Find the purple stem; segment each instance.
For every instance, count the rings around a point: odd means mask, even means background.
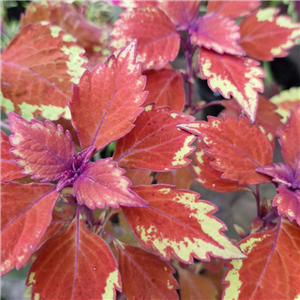
[[[0,120],[0,126],[5,129],[9,131],[11,130],[9,124],[8,124],[4,121]]]
[[[274,207],[266,216],[264,220],[264,224],[266,225],[268,224],[276,218],[278,217],[278,212],[276,207]]]
[[[192,64],[192,58],[196,48],[193,48],[192,44],[191,44],[189,36],[186,39],[182,34],[181,39],[181,44],[185,55],[186,61],[186,73],[184,77],[185,80],[187,84],[187,104],[186,108],[187,108],[191,109],[193,105],[193,84],[194,74]]]
[[[93,211],[86,206],[84,204],[84,209],[87,220],[90,227],[92,228],[95,223],[94,214],[93,216]]]
[[[256,184],[256,191],[255,195],[257,207],[257,216],[260,217],[261,217],[261,213],[260,202],[260,197],[259,184]]]

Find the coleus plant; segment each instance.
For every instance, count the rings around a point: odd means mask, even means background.
[[[260,1],[208,1],[206,15],[199,16],[200,1],[119,1],[115,4],[127,8],[113,26],[110,48],[115,52],[100,65],[106,52],[105,29],[90,24],[76,5],[43,1],[30,4],[21,22],[23,28],[1,55],[2,72],[1,77],[2,108],[8,114],[10,137],[1,132],[1,275],[32,263],[27,280],[33,299],[178,299],[177,288],[182,299],[229,299],[299,299],[300,219],[299,147],[300,123],[299,89],[295,88],[267,100],[256,92],[262,92],[264,72],[255,59],[264,60],[285,56],[299,34],[299,24],[293,23],[289,17],[279,16],[276,8],[260,9]],[[222,193],[243,190],[252,192],[257,202],[257,217],[252,221],[250,233],[239,232],[244,237],[237,245],[222,233],[227,226],[213,215],[217,207],[188,188],[193,179],[205,187]],[[219,117],[208,117],[208,121],[196,121],[192,115],[206,106],[202,102],[194,104],[192,96],[193,83],[196,75],[207,79],[209,86],[231,100],[221,101],[226,108]],[[259,184],[275,183],[278,193],[270,203],[259,196]],[[168,63],[177,57],[181,45],[188,65],[185,72],[172,69]],[[279,136],[284,163],[272,163],[275,136]],[[114,147],[113,157],[104,157],[102,149]],[[187,102],[184,95],[183,78],[188,85]],[[238,26],[235,18],[244,18]],[[224,275],[223,261],[228,269]],[[197,150],[192,144],[197,138]]]

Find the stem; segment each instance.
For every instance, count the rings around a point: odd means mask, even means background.
[[[190,41],[189,34],[185,39],[184,36],[181,36],[181,44],[185,55],[186,61],[186,73],[184,77],[185,80],[187,85],[187,107],[185,108],[191,109],[193,105],[193,93],[194,77],[194,73],[192,65],[192,59],[196,48],[193,47]]]
[[[5,129],[9,131],[9,133],[11,129],[10,128],[9,124],[8,124],[4,121],[0,120],[0,126]]]
[[[266,216],[264,220],[264,224],[266,225],[268,224],[276,218],[278,217],[278,212],[276,207],[274,207]]]
[[[260,202],[260,195],[259,186],[260,185],[256,184],[256,193],[255,195],[257,207],[257,216],[260,217],[261,217],[261,213]]]
[[[92,228],[95,223],[94,214],[93,216],[93,211],[86,206],[84,206],[84,209],[88,223],[91,228]]]

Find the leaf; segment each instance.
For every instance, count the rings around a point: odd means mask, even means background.
[[[178,299],[178,295],[176,291],[178,288],[178,283],[171,274],[175,271],[168,263],[161,260],[153,254],[147,252],[140,248],[135,247],[118,242],[114,244],[117,246],[118,254],[118,261],[122,280],[123,290],[128,300],[135,299],[143,300],[144,299]]]
[[[31,267],[27,280],[27,285],[32,285],[32,299],[72,299],[115,299],[116,293],[116,289],[121,290],[121,281],[116,261],[108,246],[102,238],[86,229],[83,220],[77,217],[65,231],[49,241]]]
[[[284,57],[288,55],[287,50],[294,46],[295,44],[294,40],[300,36],[299,23],[293,23],[291,18],[283,15],[276,17],[280,10],[273,7],[269,7],[264,9],[261,9],[249,16],[240,23],[240,28],[241,38],[238,43],[245,51],[250,56],[259,60],[273,60],[274,57]]]
[[[73,126],[76,128],[82,149],[92,146],[96,147],[96,152],[103,148],[111,142],[125,135],[134,127],[133,123],[137,117],[143,110],[141,106],[147,97],[147,93],[143,92],[146,82],[146,78],[141,75],[141,64],[136,62],[136,42],[132,41],[124,50],[120,52],[117,58],[110,56],[105,64],[101,64],[94,68],[91,74],[88,70],[82,75],[79,85],[73,85],[73,94],[70,106]]]
[[[137,49],[137,61],[142,61],[145,70],[154,69],[159,70],[165,67],[169,61],[173,61],[177,56],[180,44],[180,36],[176,29],[168,17],[159,9],[155,7],[141,7],[128,10],[121,14],[119,19],[115,23],[114,28],[111,33],[113,39],[110,43],[110,48],[115,51],[121,49],[134,39],[137,39],[138,44]]]
[[[31,179],[38,179],[42,181],[52,181],[56,180],[62,175],[64,171],[70,170],[72,166],[72,161],[74,153],[74,145],[72,141],[70,133],[68,131],[64,132],[63,128],[59,125],[55,126],[51,121],[46,120],[44,124],[37,120],[33,119],[29,122],[14,113],[10,113],[8,116],[11,130],[13,134],[10,138],[11,144],[13,147],[11,151],[13,155],[17,157],[17,162],[19,166],[23,168],[22,172],[27,175],[33,175]]]
[[[300,87],[294,87],[290,89],[283,91],[277,95],[274,96],[269,100],[273,103],[278,107],[277,112],[279,114],[282,116],[281,123],[285,123],[290,115],[290,111],[294,109],[296,105],[300,103]]]
[[[183,111],[185,103],[185,94],[183,81],[182,76],[180,71],[171,69],[162,69],[164,70],[156,71],[152,70],[143,73],[147,76],[147,82],[145,90],[150,92],[144,104],[145,105],[149,104],[154,103],[159,106],[169,106],[171,110],[179,111]]]
[[[132,188],[139,196],[149,202],[149,208],[122,208],[124,214],[136,236],[142,245],[148,249],[152,247],[160,257],[166,260],[170,260],[171,254],[185,263],[193,263],[193,257],[201,260],[208,261],[210,256],[226,258],[236,258],[245,256],[231,242],[222,232],[227,229],[225,225],[212,215],[217,209],[214,205],[206,201],[198,200],[199,195],[195,192],[184,190],[177,190],[168,185],[153,185],[149,186],[141,186]]]
[[[280,137],[279,141],[281,148],[282,155],[285,162],[290,168],[294,173],[295,179],[299,179],[300,175],[300,138],[299,140],[300,134],[300,105],[297,105],[293,111],[290,117],[283,128],[279,132],[279,137]]]
[[[261,4],[259,0],[245,1],[229,0],[225,0],[227,1],[208,1],[207,9],[207,13],[213,13],[223,15],[232,19],[243,17],[248,15],[253,11],[261,5],[259,4]]]
[[[217,118],[208,116],[208,122],[202,121],[192,122],[185,125],[183,124],[178,127],[186,130],[198,136],[209,147],[204,151],[211,159],[210,165],[218,171],[223,172],[222,178],[238,181],[240,185],[246,185],[257,184],[270,181],[270,179],[264,175],[257,173],[255,169],[272,163],[272,147],[267,138],[257,126],[252,124],[243,116],[236,120],[229,116],[225,116],[225,121]]]
[[[300,268],[298,262],[300,259],[299,242],[300,244],[300,233],[299,226],[284,219],[278,222],[276,228],[268,231],[253,234],[242,240],[239,245],[248,257],[242,260],[233,260],[228,263],[229,269],[225,277],[223,282],[227,285],[222,299],[247,299],[251,300],[258,299],[297,299],[299,292]]]
[[[259,99],[256,118],[255,123],[260,125],[264,128],[266,132],[270,132],[273,136],[277,135],[277,131],[282,125],[280,120],[280,116],[277,112],[277,106],[270,101],[263,97],[264,96],[259,95]],[[222,104],[226,109],[222,111],[222,115],[229,114],[236,118],[241,114],[241,110],[237,103],[233,99],[231,100],[222,101]]]
[[[53,25],[61,26],[65,31],[73,36],[77,39],[77,44],[84,48],[86,51],[86,56],[90,58],[93,55],[104,56],[105,51],[108,38],[108,30],[109,24],[106,22],[106,28],[101,28],[92,24],[92,23],[86,20],[81,14],[77,12],[74,6],[64,2],[65,1],[41,1],[37,3],[30,3],[26,10],[25,15],[22,15],[21,20],[21,27],[22,27],[30,23],[34,23],[42,21],[49,21]]]
[[[201,275],[197,275],[190,272],[179,267],[178,266],[177,270],[179,274],[180,294],[182,300],[194,299],[201,300],[211,299],[212,300],[218,299],[217,296],[218,292],[217,289],[211,281],[207,278]]]
[[[141,168],[158,172],[163,171],[168,171],[188,165],[190,161],[187,157],[195,149],[191,145],[195,138],[185,132],[178,129],[176,125],[193,120],[195,118],[184,113],[174,112],[170,112],[168,107],[155,107],[155,105],[148,105],[143,113],[136,120],[134,129],[123,138],[117,141],[113,159],[117,161],[119,166],[123,166],[133,168]]]
[[[79,176],[75,181],[73,187],[73,193],[79,204],[84,204],[91,209],[100,208],[104,208],[106,204],[111,207],[117,208],[121,205],[126,206],[140,206],[144,207],[148,204],[133,192],[130,189],[130,182],[124,175],[125,171],[122,169],[117,167],[117,163],[112,161],[110,157],[106,159],[101,159],[94,163],[89,163],[83,170]]]
[[[200,46],[202,46],[208,49],[211,49],[221,54],[226,53],[236,55],[245,55],[245,53],[241,47],[236,43],[240,37],[239,28],[235,21],[218,14],[207,14],[204,16],[199,18],[193,28],[189,29],[191,43]]]
[[[278,211],[279,215],[285,214],[286,217],[291,221],[296,221],[300,227],[300,187],[296,190],[291,190],[283,186],[281,186],[277,188],[278,193],[275,197],[273,201],[272,205],[278,208]]]
[[[53,210],[52,215],[52,219],[50,224],[42,238],[36,248],[36,251],[46,242],[51,238],[54,236],[64,228],[64,226],[72,221],[76,213],[74,205],[72,206],[68,204],[66,205],[60,205],[56,204]]]
[[[195,151],[195,165],[192,166],[196,174],[195,180],[200,184],[205,187],[211,190],[223,193],[227,192],[231,192],[239,190],[245,190],[247,189],[245,185],[239,185],[237,182],[222,178],[222,173],[214,169],[211,165],[212,160],[209,157],[209,156],[204,152],[208,150],[203,141],[198,140],[197,146],[199,150]]]
[[[151,171],[144,170],[140,169],[134,169],[124,168],[124,169],[126,172],[125,176],[131,181],[132,185],[132,186],[143,185],[149,185],[151,184],[153,180],[153,176],[151,175]]]
[[[26,263],[42,238],[52,218],[52,210],[59,195],[55,189],[55,185],[49,184],[41,184],[31,183],[25,185],[13,182],[1,183],[1,239],[2,243],[1,252],[1,276],[14,268],[19,269]]]
[[[10,155],[9,151],[11,147],[8,137],[5,133],[1,131],[1,182],[22,178],[27,176],[21,173],[21,169],[17,164],[14,158]]]
[[[77,46],[73,37],[63,32],[61,28],[43,22],[24,26],[1,55],[1,61],[2,69],[1,76],[2,106],[6,113],[13,111],[19,114],[26,119],[29,120],[39,114],[45,118],[55,120],[62,116],[66,118],[70,118],[70,112],[68,107],[68,103],[71,97],[71,82],[77,83],[85,68],[86,59],[82,56],[84,51],[81,47]]]
[[[179,26],[179,30],[184,30],[188,28],[193,24],[197,16],[198,16],[200,4],[200,0],[192,1],[181,0],[177,1],[164,1],[160,0],[162,1],[158,1],[158,6],[170,19],[173,23],[174,25]]]
[[[177,189],[189,189],[191,184],[193,181],[193,179],[190,166],[185,166],[187,167],[180,168],[175,170],[171,172],[167,172],[157,173],[156,175],[157,183],[161,183],[168,184],[176,186]]]
[[[225,98],[230,98],[231,94],[238,103],[242,110],[244,110],[246,114],[253,123],[255,119],[258,102],[258,96],[257,92],[263,92],[263,84],[260,78],[265,76],[264,71],[258,67],[259,63],[251,59],[244,57],[237,57],[225,54],[221,55],[209,50],[202,48],[200,50],[198,60],[201,72],[204,78],[208,80],[209,87],[214,91],[218,90]]]

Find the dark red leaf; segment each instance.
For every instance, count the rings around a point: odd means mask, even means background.
[[[300,186],[298,190],[293,191],[283,186],[282,186],[277,189],[278,193],[275,197],[273,201],[272,205],[277,207],[278,208],[278,212],[280,215],[285,214],[286,217],[291,221],[296,221],[300,227]]]
[[[90,58],[93,55],[100,57],[105,55],[105,49],[107,52],[108,33],[109,25],[107,22],[105,28],[101,28],[92,24],[91,22],[86,20],[83,15],[77,12],[74,6],[63,1],[41,1],[37,3],[31,2],[27,8],[25,14],[21,18],[21,27],[22,27],[30,23],[34,23],[42,21],[48,21],[55,25],[62,27],[65,31],[73,36],[77,39],[77,44],[84,48],[86,51],[86,56]]]
[[[115,299],[116,293],[116,289],[121,290],[121,281],[116,261],[108,246],[102,238],[86,229],[83,220],[76,217],[68,228],[68,229],[49,241],[43,248],[37,259],[33,264],[30,270],[27,280],[27,285],[32,285],[32,299],[48,300],[75,299]]]
[[[112,161],[110,157],[106,159],[101,159],[94,163],[89,163],[83,170],[79,177],[74,181],[73,192],[74,196],[76,196],[78,203],[87,205],[91,209],[100,208],[104,208],[106,204],[117,209],[119,205],[126,206],[147,206],[146,202],[130,190],[131,183],[124,175],[125,171],[122,169],[117,167],[117,163]]]
[[[248,188],[244,185],[240,185],[235,181],[230,180],[222,178],[222,172],[216,170],[209,164],[213,161],[209,157],[204,151],[208,149],[203,142],[199,140],[197,144],[199,150],[195,151],[195,165],[192,166],[196,174],[195,180],[200,184],[205,187],[211,190],[224,193],[225,192],[231,192],[239,190],[244,190]]]
[[[115,26],[111,34],[113,38],[110,44],[110,46],[114,51],[119,50],[126,46],[132,39],[137,39],[137,61],[142,61],[143,65],[146,70],[153,69],[159,70],[165,67],[169,61],[173,61],[177,56],[180,44],[180,37],[175,27],[163,11],[155,7],[141,7],[126,11],[125,11],[115,23]]]
[[[157,183],[160,183],[173,185],[178,189],[189,189],[191,184],[193,180],[193,177],[192,177],[190,165],[189,166],[183,167],[170,172],[161,172],[156,174]]]
[[[185,103],[185,94],[183,80],[182,76],[180,71],[171,69],[165,69],[158,71],[153,71],[155,70],[144,72],[147,77],[147,83],[145,89],[149,94],[144,104],[145,105],[149,104],[154,103],[160,106],[169,106],[171,110],[182,111],[184,107]]]
[[[51,121],[46,120],[44,124],[37,120],[33,119],[29,122],[14,113],[10,113],[8,117],[13,135],[10,136],[10,142],[13,147],[11,151],[17,158],[18,165],[23,168],[22,173],[29,175],[33,175],[32,179],[39,179],[43,181],[52,181],[57,179],[62,175],[64,171],[70,170],[72,166],[72,161],[74,153],[74,145],[72,141],[70,133],[68,131],[64,132],[63,128],[59,125],[55,126]]]
[[[123,290],[128,300],[141,299],[157,299],[161,300],[166,299],[178,299],[178,295],[176,291],[178,288],[178,284],[175,279],[171,274],[175,271],[168,263],[161,260],[153,254],[147,252],[140,248],[135,247],[118,242],[116,244],[118,251],[118,260],[122,281]]]
[[[233,260],[228,263],[229,269],[225,277],[223,283],[227,284],[222,299],[231,299],[242,300],[247,299],[251,300],[258,299],[295,299],[299,296],[300,268],[299,262],[300,260],[300,228],[297,224],[284,220],[278,222],[276,228],[266,231],[253,234],[242,240],[239,245],[248,257],[242,260]]]
[[[282,125],[281,120],[281,116],[277,112],[277,106],[270,101],[260,95],[259,94],[259,99],[256,118],[255,123],[262,126],[266,132],[270,132],[273,136],[277,135],[277,131]],[[237,119],[241,113],[241,109],[236,102],[237,101],[231,100],[222,101],[222,104],[226,109],[222,111],[222,115],[229,114]]]
[[[248,15],[253,11],[260,6],[261,2],[258,0],[245,1],[231,0],[226,0],[224,1],[208,1],[207,9],[207,13],[209,13],[213,12],[217,14],[223,15],[233,19],[241,17]]]
[[[188,165],[190,161],[187,157],[195,149],[191,145],[195,138],[183,131],[177,128],[177,125],[194,119],[195,118],[184,113],[174,112],[170,112],[168,107],[156,107],[153,105],[148,105],[143,113],[136,120],[134,129],[123,138],[117,141],[116,147],[113,158],[117,161],[119,166],[124,166],[134,168],[141,168],[154,171],[168,171]]]
[[[22,174],[21,171],[22,170],[17,164],[15,160],[15,158],[10,155],[9,151],[11,147],[8,137],[5,133],[1,131],[1,182],[22,178],[26,176],[27,175]]]
[[[149,185],[151,184],[153,180],[153,176],[151,175],[151,171],[139,169],[134,169],[124,168],[124,169],[126,172],[125,176],[131,180],[132,186],[143,185]]]
[[[200,46],[202,46],[208,49],[211,49],[221,54],[226,53],[236,55],[245,55],[244,50],[237,44],[237,40],[240,38],[239,27],[235,21],[221,15],[215,14],[207,14],[204,16],[199,18],[193,28],[189,30],[191,37],[191,43]]]
[[[296,38],[300,36],[299,23],[294,23],[290,17],[282,15],[278,17],[279,9],[273,7],[269,7],[257,11],[245,19],[240,24],[241,39],[239,40],[239,44],[249,56],[259,60],[273,60],[274,57],[283,57],[288,55],[287,50],[294,46]]]
[[[1,274],[3,275],[15,267],[19,269],[24,265],[38,245],[52,219],[52,210],[59,195],[55,189],[55,185],[49,184],[40,184],[32,183],[24,185],[18,183],[10,182],[1,184],[1,240],[2,244],[1,249]]]
[[[241,116],[238,121],[229,116],[225,116],[225,120],[213,117],[208,117],[208,122],[204,121],[193,122],[185,125],[180,125],[179,127],[187,130],[193,134],[197,135],[207,145],[208,149],[205,149],[205,153],[209,156],[211,160],[210,165],[218,171],[223,172],[222,178],[237,181],[242,185],[258,184],[264,182],[269,182],[270,180],[267,176],[260,174],[255,171],[258,167],[271,164],[272,160],[272,148],[268,139],[258,127],[258,126],[249,122],[246,117]]]
[[[281,146],[281,150],[283,158],[285,162],[295,174],[298,179],[300,176],[300,119],[300,105],[297,105],[293,111],[290,117],[285,125],[282,130],[279,131],[279,138],[280,136],[279,142]]]
[[[126,218],[136,236],[142,245],[147,248],[152,247],[162,259],[170,260],[171,254],[185,263],[192,263],[194,257],[201,260],[208,261],[210,256],[226,258],[236,258],[245,256],[231,242],[222,232],[227,229],[223,223],[212,215],[217,210],[214,205],[206,201],[198,200],[199,196],[197,193],[186,190],[177,190],[168,185],[153,185],[149,186],[141,186],[132,188],[139,196],[149,202],[149,208],[122,208]]]
[[[188,28],[192,25],[199,13],[200,0],[188,1],[176,0],[178,1],[158,1],[158,6],[161,10],[165,12],[165,13],[175,25],[179,26],[179,29],[183,30]]]
[[[177,269],[179,276],[180,292],[181,300],[186,300],[195,299],[199,300],[212,299],[217,299],[216,297],[218,293],[217,289],[210,279],[203,276],[199,274],[194,274],[184,269],[177,267]]]
[[[230,98],[231,94],[235,98],[241,108],[253,123],[255,120],[258,103],[258,96],[257,92],[263,92],[263,83],[260,78],[265,76],[264,71],[258,67],[259,63],[251,59],[244,57],[238,57],[226,54],[220,55],[215,52],[201,48],[198,59],[201,72],[204,78],[208,80],[208,84],[213,91],[217,90],[226,98]]]
[[[70,112],[68,106],[68,102],[71,97],[71,82],[78,83],[79,79],[85,68],[86,59],[81,55],[85,52],[81,47],[77,46],[72,36],[64,33],[60,27],[52,26],[47,23],[41,23],[31,24],[22,28],[18,34],[12,41],[1,55],[1,63],[2,67],[1,76],[1,90],[3,94],[2,105],[6,112],[14,111],[23,117],[28,120],[40,114],[45,118],[55,120],[62,116],[66,118],[70,118]]]
[[[130,131],[134,127],[133,123],[138,115],[143,111],[142,105],[147,97],[147,93],[143,92],[146,82],[146,78],[141,75],[141,64],[136,62],[136,42],[132,41],[125,49],[121,51],[117,57],[111,56],[105,64],[98,65],[91,74],[88,70],[82,75],[79,85],[73,85],[73,94],[70,106],[72,117],[72,122],[77,131],[82,149],[84,149],[92,145],[96,147],[96,152],[111,142],[123,136]]]

